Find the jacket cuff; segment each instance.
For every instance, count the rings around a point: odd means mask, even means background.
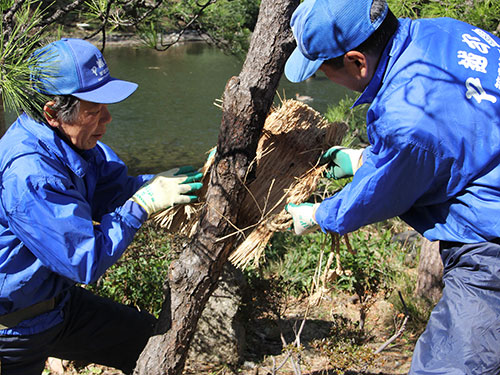
[[[147,220],[148,216],[147,212],[137,203],[129,199],[125,203],[125,204],[118,209],[118,213],[122,216],[125,222],[132,227],[136,229],[139,229],[143,223]]]

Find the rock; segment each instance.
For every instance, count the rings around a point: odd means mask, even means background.
[[[63,360],[57,358],[49,357],[46,362],[46,366],[50,371],[51,374],[58,375],[64,375],[65,373],[65,367],[63,363]]]
[[[188,355],[188,361],[196,361],[223,364],[235,365],[239,363],[243,353],[245,342],[245,331],[241,315],[241,308],[243,291],[245,286],[245,281],[242,272],[229,263],[225,265],[221,279],[217,288],[209,299],[200,319]]]

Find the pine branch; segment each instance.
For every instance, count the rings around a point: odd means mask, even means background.
[[[86,0],[74,0],[73,2],[62,8],[57,10],[54,14],[46,19],[41,21],[39,25],[41,27],[50,25],[57,22],[60,18],[64,16],[68,13],[77,8],[80,4],[84,2]]]

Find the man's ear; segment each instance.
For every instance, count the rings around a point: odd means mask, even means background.
[[[57,112],[52,108],[55,103],[56,102],[50,101],[44,105],[43,109],[43,113],[44,117],[48,124],[52,127],[57,128],[60,124],[57,118]]]
[[[351,50],[344,54],[344,65],[352,75],[356,78],[361,80],[367,78],[369,73],[369,64],[370,62],[365,54],[355,50]]]

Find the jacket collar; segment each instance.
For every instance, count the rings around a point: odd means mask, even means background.
[[[40,145],[54,155],[78,176],[83,177],[88,169],[91,159],[95,158],[95,148],[90,150],[82,151],[77,151],[61,138],[54,130],[44,123],[35,121],[26,114],[22,114],[18,120],[21,126],[35,137],[38,141]]]

